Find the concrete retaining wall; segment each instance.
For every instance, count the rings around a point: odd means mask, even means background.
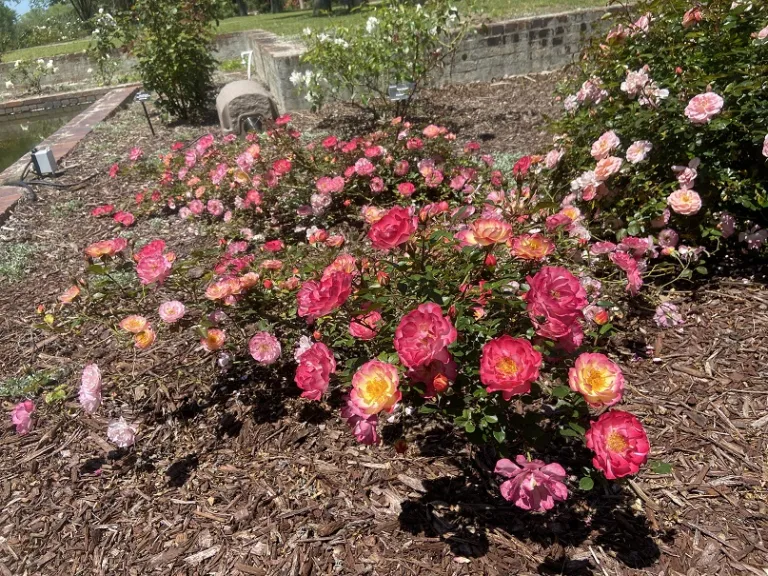
[[[0,103],[0,127],[6,123],[46,116],[61,109],[72,108],[78,109],[95,102],[105,94],[119,87],[106,87],[74,92],[65,92],[42,96],[8,101]]]

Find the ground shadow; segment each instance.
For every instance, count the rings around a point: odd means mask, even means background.
[[[197,455],[193,453],[186,456],[170,465],[166,472],[166,476],[168,476],[168,487],[182,487],[187,481],[192,471],[196,469],[199,463]]]
[[[461,469],[462,474],[422,481],[427,491],[419,497],[404,501],[399,519],[401,528],[409,533],[444,539],[456,556],[482,557],[490,550],[488,531],[502,531],[524,542],[541,553],[558,543],[559,557],[548,557],[535,568],[537,573],[579,575],[601,571],[589,560],[568,558],[567,547],[577,547],[588,540],[630,568],[647,568],[658,560],[660,553],[645,518],[631,510],[636,496],[620,484],[599,484],[590,492],[572,491],[567,501],[558,504],[554,510],[544,514],[526,512],[503,500],[498,491],[499,480],[491,473],[496,458],[489,448],[474,457],[453,457],[453,462]],[[567,469],[572,469],[564,459],[559,459]]]

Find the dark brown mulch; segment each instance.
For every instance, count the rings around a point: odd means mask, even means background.
[[[373,574],[381,575],[638,574],[765,574],[767,551],[768,367],[768,293],[761,284],[734,279],[710,283],[679,299],[689,321],[683,328],[659,330],[645,317],[633,322],[614,347],[629,381],[626,408],[643,418],[653,445],[652,459],[673,464],[672,474],[655,474],[651,465],[629,483],[596,486],[591,493],[576,492],[550,515],[526,514],[501,500],[486,450],[470,448],[459,434],[439,425],[404,429],[408,452],[398,455],[392,444],[404,431],[387,425],[383,447],[359,447],[337,416],[338,406],[301,402],[290,382],[265,382],[258,373],[224,375],[212,360],[167,341],[142,354],[103,347],[105,333],[86,333],[83,344],[31,329],[37,303],[51,303],[82,267],[81,249],[96,237],[110,237],[109,223],[84,217],[92,206],[136,191],[103,176],[115,150],[123,156],[131,145],[141,145],[149,155],[162,147],[145,135],[137,109],[120,113],[89,137],[69,161],[71,179],[99,170],[100,175],[80,191],[41,190],[39,202],[22,204],[0,233],[9,240],[29,239],[40,247],[25,280],[0,286],[0,378],[31,367],[63,369],[63,379],[74,391],[83,360],[96,357],[105,374],[106,407],[95,417],[83,417],[72,395],[61,409],[39,403],[38,428],[23,438],[4,426],[0,432],[0,574],[232,574],[282,575]],[[120,413],[140,423],[140,439],[132,451],[116,450],[105,439],[107,420]],[[179,227],[164,230],[162,221],[140,223],[183,247],[192,242]],[[161,143],[196,137],[201,131],[179,128],[162,131]],[[475,125],[496,126],[495,133],[509,139],[514,129],[484,119]],[[467,86],[467,128],[478,112]],[[304,129],[313,127],[311,115],[298,115]],[[499,88],[482,85],[476,89],[484,97]],[[64,205],[74,199],[80,202],[70,211]]]

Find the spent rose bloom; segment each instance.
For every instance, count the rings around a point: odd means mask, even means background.
[[[679,189],[668,196],[667,202],[671,209],[676,213],[683,215],[693,215],[699,212],[702,206],[702,201],[700,195],[695,191],[691,189]]]
[[[703,15],[700,6],[695,6],[686,11],[682,20],[682,24],[684,28],[687,28],[694,25],[703,19]]]
[[[365,314],[357,316],[350,321],[349,326],[349,333],[354,337],[361,340],[370,340],[376,337],[380,328],[382,321],[382,316],[378,311],[374,310]]]
[[[401,361],[406,367],[415,368],[429,363],[437,357],[445,348],[456,340],[457,333],[448,316],[443,316],[440,306],[434,303],[425,303],[420,305],[414,310],[403,316],[395,332],[394,345]]]
[[[595,421],[591,425],[585,436],[587,448],[594,452],[593,465],[604,473],[606,478],[612,480],[637,473],[640,468],[647,460],[650,447],[646,433],[640,421],[632,414],[618,410],[612,410],[603,414]]]
[[[399,389],[399,378],[397,366],[377,360],[371,360],[359,368],[352,379],[352,389],[350,393],[350,401],[360,415],[371,416],[383,411],[392,412],[396,404],[400,400],[402,395]]]
[[[336,371],[336,362],[332,352],[325,344],[319,342],[312,344],[299,356],[297,369],[295,375],[295,381],[298,387],[303,391],[301,396],[311,400],[319,401],[328,388],[330,376]]]
[[[363,444],[372,445],[378,442],[377,428],[378,422],[378,418],[375,414],[369,416],[361,413],[354,403],[348,400],[347,404],[341,409],[341,417],[347,420],[347,424],[358,441]]]
[[[136,426],[127,423],[122,416],[119,420],[111,422],[108,427],[107,434],[109,441],[121,448],[127,448],[131,446],[135,443],[135,435],[138,430]]]
[[[515,237],[512,241],[511,253],[517,258],[525,260],[543,260],[556,249],[553,242],[543,235],[538,233],[533,234],[525,234]]]
[[[212,352],[218,350],[223,346],[226,339],[226,334],[224,330],[213,328],[207,329],[204,337],[200,341],[202,348],[207,352]]]
[[[149,348],[154,342],[156,338],[156,335],[154,331],[151,327],[147,326],[144,330],[136,334],[134,338],[135,347],[142,350]]]
[[[148,321],[145,317],[138,315],[129,315],[122,320],[119,324],[120,328],[132,334],[137,334],[146,329],[149,325]]]
[[[30,415],[36,410],[34,402],[30,400],[27,400],[17,403],[11,413],[11,420],[16,429],[17,434],[22,435],[28,434],[33,429],[34,425]]]
[[[90,414],[94,413],[101,404],[102,400],[102,378],[100,370],[95,363],[85,366],[81,378],[81,385],[79,389],[79,401],[85,412]]]
[[[159,306],[158,313],[162,320],[167,323],[174,323],[181,319],[184,315],[186,310],[184,305],[182,302],[175,300],[164,302]]]
[[[424,398],[433,398],[447,389],[455,380],[458,374],[458,367],[447,349],[442,349],[431,362],[408,370],[407,375],[411,381],[425,384]]]
[[[375,248],[382,250],[390,250],[408,241],[416,230],[418,226],[418,219],[412,210],[404,207],[396,206],[387,211],[383,216],[372,225],[367,235]]]
[[[279,358],[281,354],[281,347],[280,343],[275,336],[267,332],[259,332],[250,339],[248,344],[250,355],[258,362],[263,365],[270,365],[276,362]]]
[[[709,122],[712,118],[720,113],[723,107],[724,101],[722,97],[713,92],[706,92],[693,97],[689,102],[685,109],[685,116],[694,124],[704,124]]]
[[[298,307],[298,315],[312,320],[328,314],[345,303],[351,293],[352,287],[352,275],[345,272],[334,272],[317,281],[308,281],[303,284],[297,293]]]
[[[570,388],[581,394],[590,406],[597,407],[614,405],[620,401],[624,390],[624,378],[620,367],[603,354],[597,353],[583,353],[577,359],[574,365],[569,371],[568,379]]]
[[[77,285],[73,285],[64,292],[58,297],[59,301],[64,304],[68,304],[73,303],[74,299],[78,297],[80,293],[80,289]]]
[[[654,316],[655,323],[660,327],[672,327],[684,324],[684,319],[682,315],[674,304],[670,302],[662,302],[656,309]]]
[[[626,157],[627,161],[632,164],[636,164],[643,161],[652,148],[652,144],[648,141],[641,140],[632,143],[627,150]]]
[[[592,145],[591,152],[592,157],[596,160],[601,160],[608,157],[612,151],[619,147],[621,143],[619,138],[614,131],[611,130],[602,134]]]
[[[567,475],[562,466],[556,463],[547,464],[540,460],[534,460],[528,461],[524,455],[518,455],[514,462],[507,459],[498,460],[494,472],[510,479],[501,484],[500,490],[504,498],[523,510],[544,511],[552,509],[557,501],[565,501],[568,496],[568,490],[564,482]]]
[[[538,379],[542,358],[541,354],[535,350],[529,341],[521,338],[514,338],[508,335],[504,335],[488,342],[483,346],[480,364],[480,378],[489,393],[499,390],[505,400],[510,400],[513,395],[524,394],[530,392],[532,382]]]

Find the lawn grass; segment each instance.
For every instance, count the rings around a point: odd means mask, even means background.
[[[375,6],[369,6],[348,15],[345,8],[338,8],[330,15],[314,17],[311,10],[285,12],[276,14],[262,14],[231,18],[221,21],[217,31],[222,34],[255,29],[262,29],[284,36],[299,36],[306,27],[319,31],[337,25],[351,26],[361,23],[375,10]],[[476,0],[477,16],[484,19],[502,19],[565,11],[606,5],[606,0]],[[84,39],[71,42],[34,47],[3,54],[1,60],[6,62],[23,59],[50,58],[64,54],[80,52],[88,48],[89,40]],[[462,2],[457,1],[457,6],[461,6]]]

